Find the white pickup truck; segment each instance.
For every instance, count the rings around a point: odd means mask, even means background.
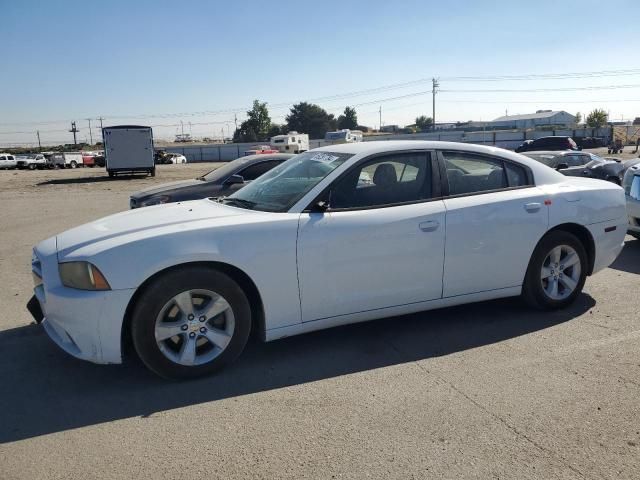
[[[14,155],[6,153],[0,153],[0,169],[13,169],[17,167],[17,162]]]
[[[46,157],[42,154],[25,154],[17,156],[17,169],[27,169],[31,170],[48,168],[48,166]]]

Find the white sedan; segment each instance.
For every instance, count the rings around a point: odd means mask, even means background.
[[[565,176],[529,158],[497,148],[443,142],[387,141],[334,145],[299,154],[228,197],[163,205],[119,213],[76,228],[44,241],[33,250],[32,268],[37,287],[29,307],[54,342],[75,357],[98,363],[121,363],[123,346],[130,343],[150,370],[169,378],[194,377],[217,370],[237,358],[253,329],[266,341],[345,324],[471,302],[521,295],[529,304],[542,309],[563,308],[575,300],[588,276],[612,264],[622,249],[627,220],[624,191],[613,183]]]

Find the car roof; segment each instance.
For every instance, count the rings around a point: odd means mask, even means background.
[[[451,150],[469,153],[475,153],[501,157],[524,165],[532,170],[538,184],[549,183],[555,183],[565,180],[563,175],[533,159],[512,151],[496,147],[457,142],[410,140],[391,140],[389,141],[371,141],[341,144],[322,147],[311,150],[311,152],[322,151],[351,154],[360,158],[368,155],[407,150]]]
[[[257,163],[263,161],[275,159],[288,159],[294,156],[296,154],[276,153],[271,154],[257,154],[244,156],[237,159],[233,160],[234,163],[241,164],[246,165],[244,164]]]
[[[545,151],[543,150],[534,150],[532,151],[522,152],[522,154],[526,155],[530,154],[539,155],[539,154],[559,156],[570,154],[581,154],[588,155],[588,152],[584,152],[572,150],[556,150],[558,151],[550,150]]]

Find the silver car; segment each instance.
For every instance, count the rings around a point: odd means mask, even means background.
[[[625,191],[627,206],[627,211],[629,222],[628,229],[628,233],[636,238],[640,239],[640,162],[628,168],[623,179],[623,183],[622,185]]]

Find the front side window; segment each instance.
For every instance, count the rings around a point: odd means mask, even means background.
[[[521,166],[497,159],[475,154],[462,152],[443,152],[450,195],[459,195],[504,189],[511,187],[521,187],[529,184],[525,169]]]
[[[267,172],[230,196],[222,199],[223,203],[249,209],[274,212],[286,212],[328,175],[354,155],[349,154],[325,151],[310,151],[299,154]]]
[[[250,166],[238,173],[244,178],[245,181],[250,181],[254,180],[260,176],[267,172],[282,162],[280,161],[265,161]]]
[[[365,162],[353,169],[335,183],[330,190],[330,206],[332,210],[347,208],[369,208],[408,202],[413,202],[431,198],[432,177],[429,157],[428,153],[400,153],[382,156]]]

